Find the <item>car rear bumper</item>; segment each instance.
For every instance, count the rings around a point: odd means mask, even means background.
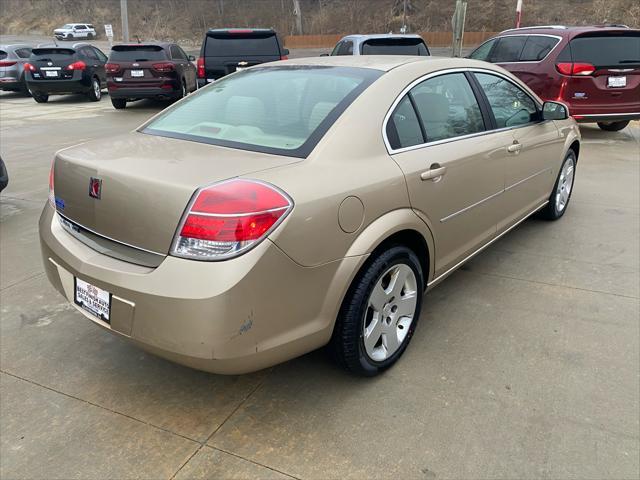
[[[171,84],[165,84],[164,89],[162,86],[148,87],[123,87],[109,82],[107,86],[109,94],[111,98],[122,99],[122,98],[129,99],[156,98],[173,99],[179,97],[181,90],[177,87]]]
[[[29,80],[27,83],[28,87],[32,92],[45,94],[66,93],[85,93],[91,89],[91,83],[82,79],[58,79],[56,80]]]
[[[640,119],[640,111],[633,113],[620,113],[600,114],[581,114],[572,112],[572,115],[575,120],[580,123],[606,122],[610,122],[627,121]]]
[[[234,259],[218,262],[201,262],[168,256],[157,268],[143,267],[102,255],[70,235],[61,226],[53,209],[47,203],[39,222],[42,255],[47,276],[55,288],[86,317],[100,326],[133,342],[142,348],[167,359],[198,369],[225,374],[237,374],[258,370],[282,362],[320,347],[328,342],[342,297],[351,278],[365,257],[351,257],[312,268],[302,267],[294,262],[268,239],[247,253]],[[112,293],[111,322],[107,323],[74,304],[74,277],[79,278]]]
[[[0,78],[0,89],[5,90],[20,90],[25,88],[25,83],[17,78],[12,76],[4,76]]]

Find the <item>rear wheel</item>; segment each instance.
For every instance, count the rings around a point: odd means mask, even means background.
[[[74,38],[73,34],[67,34],[65,38],[67,40],[72,40]]]
[[[184,98],[188,95],[188,92],[185,80],[183,79],[182,78],[181,85],[181,90],[179,95],[178,100]]]
[[[569,150],[558,175],[553,191],[546,206],[540,212],[542,217],[549,220],[556,220],[563,216],[566,210],[571,197],[575,175],[576,161],[576,156],[574,150]]]
[[[126,107],[126,103],[127,103],[126,99],[111,98],[112,105],[113,105],[115,109],[125,109]]]
[[[376,256],[356,278],[351,286],[342,306],[334,330],[330,345],[331,350],[337,362],[354,373],[365,376],[373,376],[388,368],[398,360],[406,348],[412,336],[419,317],[424,287],[423,274],[419,260],[412,250],[403,246],[394,246]]]
[[[100,82],[98,78],[94,77],[92,81],[91,89],[89,91],[87,95],[90,100],[93,101],[100,101],[101,97],[101,87]]]
[[[40,93],[30,92],[32,96],[37,103],[47,103],[49,98],[49,95]]]
[[[608,131],[618,131],[624,129],[629,123],[629,121],[618,121],[616,122],[598,122],[598,126],[603,130]]]

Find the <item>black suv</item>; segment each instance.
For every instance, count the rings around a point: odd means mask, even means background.
[[[27,86],[35,101],[39,103],[47,102],[50,94],[60,94],[85,93],[91,101],[97,101],[101,100],[101,91],[106,85],[105,64],[107,60],[107,56],[97,48],[88,44],[78,43],[70,47],[63,47],[51,46],[34,48],[28,62],[24,67]]]
[[[271,29],[234,29],[209,29],[204,38],[197,64],[198,87],[201,87],[226,75],[253,65],[279,60],[287,59],[289,51],[284,48],[276,32]]]

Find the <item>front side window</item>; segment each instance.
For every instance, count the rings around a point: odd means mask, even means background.
[[[490,61],[494,63],[502,63],[515,62],[519,61],[521,53],[527,40],[527,36],[507,36],[501,38],[491,54]]]
[[[483,44],[470,54],[468,58],[484,61],[488,61],[491,51],[497,40],[498,39],[491,39]]]
[[[454,73],[442,75],[428,79],[414,87],[410,92],[425,131],[427,141],[431,142],[476,133],[485,130],[484,122],[479,105],[468,81],[463,73]]]
[[[190,96],[153,120],[141,130],[145,133],[249,150],[304,158],[308,155],[328,129],[359,94],[382,74],[380,70],[358,68],[336,67],[281,66],[254,68],[226,77]]]
[[[489,74],[479,73],[474,73],[489,102],[493,115],[495,119],[497,128],[513,127],[529,123],[538,119],[538,111],[535,103],[533,99],[521,89],[512,83],[498,76]]]
[[[545,58],[554,47],[559,42],[558,38],[536,35],[532,35],[527,38],[526,43],[520,55],[520,61],[539,61]]]

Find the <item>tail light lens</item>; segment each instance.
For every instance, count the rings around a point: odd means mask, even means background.
[[[280,60],[288,60],[288,56],[286,55],[281,55],[280,58]]]
[[[55,161],[56,160],[52,161],[49,176],[49,188],[48,201],[52,208],[56,209],[55,195],[54,190],[54,169]]]
[[[7,67],[15,65],[18,62],[14,61],[0,61],[0,67]]]
[[[168,62],[163,62],[161,63],[154,63],[152,64],[152,68],[156,71],[164,73],[169,72],[174,70],[174,66],[172,63]]]
[[[105,69],[106,73],[108,73],[113,74],[118,72],[121,70],[121,66],[119,64],[111,63],[106,63],[105,65]]]
[[[36,71],[36,70],[35,66],[34,66],[29,63],[25,63],[24,66],[24,70],[29,71]]]
[[[564,62],[556,64],[556,68],[558,72],[564,75],[577,75],[584,76],[591,75],[596,69],[592,64],[586,63],[576,63]]]
[[[200,56],[197,60],[197,77],[200,78],[204,79],[205,77],[205,65],[204,58]]]
[[[240,255],[260,242],[286,217],[293,207],[293,203],[287,195],[272,185],[252,180],[237,179],[216,184],[199,190],[185,212],[172,248],[172,254],[180,257],[203,260],[221,260]]]
[[[81,61],[77,61],[72,63],[66,67],[66,70],[74,71],[75,70],[79,70],[81,71],[86,69],[86,65],[85,62]]]

